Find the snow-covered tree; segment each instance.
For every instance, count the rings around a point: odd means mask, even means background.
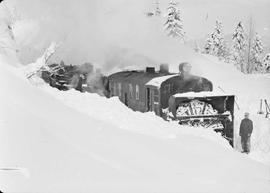
[[[157,0],[156,4],[155,13],[156,16],[159,16],[161,13],[161,11],[159,7],[159,2]]]
[[[215,28],[213,34],[214,47],[213,49],[214,55],[221,58],[225,58],[227,54],[226,51],[226,45],[224,40],[223,29],[222,22],[217,20],[216,23]]]
[[[267,54],[266,55],[263,60],[262,64],[264,69],[266,70],[264,71],[270,73],[270,53],[269,53]]]
[[[39,58],[37,60],[35,63],[28,64],[25,68],[26,77],[35,81],[37,81],[33,79],[39,79],[39,78],[41,75],[42,71],[46,70],[52,73],[53,73],[52,70],[57,70],[49,67],[48,62],[49,60],[53,55],[56,51],[59,46],[59,45],[54,42],[52,42],[50,46],[46,49],[43,55]]]
[[[244,33],[244,29],[241,21],[237,24],[237,26],[234,33],[233,34],[232,38],[233,42],[232,52],[233,58],[233,60],[238,69],[239,69],[243,72],[245,72],[245,57],[246,41]]]
[[[208,37],[206,41],[205,48],[204,46],[205,52],[205,53],[213,55],[218,57],[221,59],[226,59],[227,55],[228,55],[228,51],[224,40],[223,33],[223,29],[222,24],[221,22],[217,20],[216,23],[214,30]]]
[[[262,58],[261,55],[263,52],[263,45],[261,39],[261,38],[258,34],[257,32],[256,34],[252,44],[251,51],[251,59],[250,57],[251,68],[250,70],[251,72],[255,70],[255,71],[259,71],[257,70],[259,69],[262,62]]]
[[[263,73],[270,73],[270,53],[267,53],[265,57],[264,58],[261,63],[259,63],[256,70],[258,71],[256,72]]]
[[[165,26],[165,30],[168,31],[168,36],[175,37],[179,37],[183,39],[184,39],[185,33],[183,29],[183,21],[180,14],[180,11],[177,6],[177,3],[173,1],[172,0],[169,4],[168,9],[167,7],[166,21],[164,25]]]
[[[212,35],[214,34],[209,34],[206,40],[206,43],[204,47],[204,53],[207,54],[212,54],[212,52],[214,44]]]

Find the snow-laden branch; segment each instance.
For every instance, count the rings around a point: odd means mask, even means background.
[[[57,44],[54,42],[52,42],[49,47],[45,50],[44,54],[39,58],[37,59],[35,63],[30,63],[32,64],[27,65],[26,70],[26,77],[29,79],[36,75],[37,75],[44,70],[46,70],[50,71],[48,64],[49,59],[51,58],[59,47],[59,44]]]

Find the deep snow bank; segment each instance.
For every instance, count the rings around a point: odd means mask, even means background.
[[[232,149],[226,140],[219,134],[210,130],[205,129],[201,128],[193,128],[186,126],[181,126],[176,122],[166,122],[161,118],[157,116],[152,112],[144,113],[139,112],[135,112],[127,107],[115,97],[108,99],[100,96],[96,94],[85,93],[81,93],[75,90],[71,90],[66,92],[60,92],[56,89],[51,89],[50,87],[44,86],[43,88],[48,92],[65,104],[75,109],[99,120],[105,121],[116,126],[120,128],[138,133],[152,136],[160,138],[176,138],[180,135],[187,134],[197,136],[206,139],[211,140],[227,149]]]
[[[68,99],[68,96],[86,98],[84,101],[89,102],[94,109],[98,106],[101,111],[91,111],[87,115],[65,105],[64,101],[59,101],[47,93],[23,80],[13,67],[4,66],[1,60],[0,77],[0,84],[3,92],[0,92],[1,143],[0,149],[3,154],[0,160],[0,168],[18,168],[18,171],[6,171],[0,170],[0,186],[2,191],[7,192],[21,191],[28,192],[84,192],[203,192],[267,192],[270,188],[268,167],[250,160],[246,156],[225,148],[212,141],[194,135],[181,132],[176,134],[170,129],[166,129],[167,123],[150,114],[142,114],[145,118],[140,118],[141,114],[132,112],[111,99],[106,103],[104,99],[94,95],[75,93],[71,91],[66,93],[58,92],[62,99]],[[109,118],[114,117],[116,107],[119,111],[119,117],[117,122]],[[80,106],[82,111],[87,110],[90,105],[81,102]],[[23,175],[22,168],[27,171],[27,175]],[[156,124],[152,122],[155,118]]]

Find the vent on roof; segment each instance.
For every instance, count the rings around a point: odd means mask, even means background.
[[[161,64],[160,65],[160,73],[169,73],[169,65],[165,63]]]
[[[149,73],[155,73],[155,67],[146,67],[146,72]]]

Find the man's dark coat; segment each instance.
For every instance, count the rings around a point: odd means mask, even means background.
[[[250,136],[253,130],[253,123],[250,119],[246,118],[241,121],[239,136],[240,135],[242,137],[246,137]]]

